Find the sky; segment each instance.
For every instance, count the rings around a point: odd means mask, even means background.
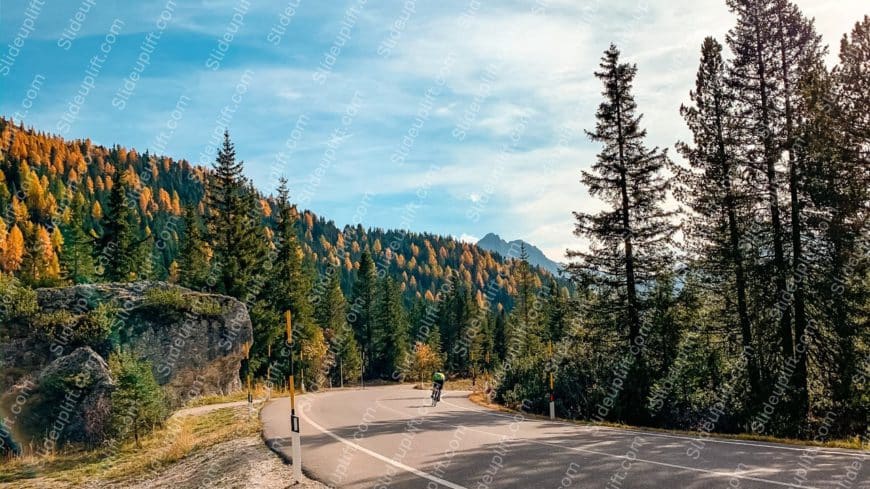
[[[508,240],[520,238],[540,247],[550,258],[564,262],[564,250],[585,246],[574,234],[572,212],[601,209],[579,182],[581,170],[591,167],[598,149],[582,131],[592,129],[602,86],[592,75],[610,42],[618,44],[625,61],[638,64],[635,92],[650,146],[669,148],[689,135],[678,112],[694,82],[701,43],[710,34],[722,41],[734,21],[723,0],[661,0],[415,1],[209,0],[205,1],[7,0],[0,5],[0,114],[67,138],[89,138],[97,144],[126,146],[204,165],[213,162],[217,135],[228,129],[248,175],[262,192],[273,193],[280,175],[289,179],[292,197],[299,205],[338,223],[448,234],[471,242],[491,231]],[[859,0],[796,0],[832,48],[828,62],[834,63],[840,38],[870,9]]]

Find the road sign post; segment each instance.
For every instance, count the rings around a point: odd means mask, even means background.
[[[343,369],[341,356],[339,356],[339,372],[340,376],[339,381],[340,379],[340,388],[343,388]]]
[[[291,410],[290,420],[292,447],[292,462],[294,477],[298,483],[302,481],[302,466],[301,443],[299,419],[295,412],[295,392],[294,369],[293,343],[292,328],[292,319],[290,311],[286,311],[285,315],[286,325],[287,341],[289,348],[291,373],[289,379]]]
[[[553,420],[555,419],[554,388],[554,377],[553,370],[555,367],[552,362],[553,358],[553,351],[552,340],[548,344],[548,351],[550,359],[549,386],[549,409],[550,419]]]

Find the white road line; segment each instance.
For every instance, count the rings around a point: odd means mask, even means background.
[[[320,431],[338,441],[352,447],[384,462],[406,471],[444,486],[453,489],[467,489],[465,487],[440,478],[394,460],[341,437],[333,433],[315,422],[305,415],[304,410],[300,410],[300,413],[306,422]]]
[[[820,447],[807,446],[802,448],[779,445],[772,441],[770,444],[728,440],[713,438],[704,438],[704,443],[712,443],[747,446],[777,450],[783,450],[803,452],[812,450],[813,454],[826,454],[840,456],[852,456],[855,454],[851,451],[839,451],[825,450]],[[554,421],[544,420],[539,420],[533,418],[529,420],[535,421],[560,424],[565,426],[578,427],[585,427],[600,431],[632,433],[647,435],[651,437],[671,438],[685,440],[698,440],[700,437],[693,437],[622,428],[592,425],[581,425],[559,420]],[[481,413],[493,416],[508,418],[512,419],[514,415],[509,415],[496,412],[484,408],[480,409],[470,408],[454,404],[448,401],[441,401],[457,408]]]
[[[611,458],[627,460],[661,466],[683,470],[693,471],[730,479],[734,478],[776,485],[786,487],[794,487],[794,483],[787,483],[750,476],[735,472],[725,472],[689,467],[650,460],[638,458],[630,459],[625,455],[617,455],[583,448],[566,446],[561,444],[519,437],[514,440],[517,441],[521,440],[527,442],[544,446],[555,447],[567,450],[598,455]],[[449,423],[431,420],[433,423],[456,427],[461,426],[467,430],[501,438],[503,434],[472,428],[467,425],[456,425]],[[380,407],[404,415],[408,414],[390,407],[382,403],[377,398],[376,402]],[[441,401],[447,404],[462,409],[467,409],[447,401]],[[813,486],[801,486],[806,489],[820,489]]]

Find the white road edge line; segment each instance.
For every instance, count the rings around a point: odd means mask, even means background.
[[[635,458],[632,462],[638,462],[703,473],[721,477],[741,479],[787,487],[794,487],[794,483],[786,483],[765,479],[755,477],[736,472],[732,473],[689,467],[650,460]],[[588,453],[618,459],[629,459],[624,455],[616,455],[578,447],[572,447],[556,443],[537,440],[526,438],[518,438],[513,441],[523,440],[530,443],[559,448],[567,450]],[[444,424],[450,426],[461,426],[467,430],[498,437],[504,436],[503,434],[495,433],[470,427],[466,425],[455,425],[448,423],[436,421],[431,421],[437,424]],[[405,415],[408,414],[385,405],[377,398],[376,403],[381,407],[399,414]],[[454,404],[448,401],[441,401],[444,403],[462,409],[469,409]],[[807,489],[820,489],[813,486],[801,486]]]
[[[849,456],[853,453],[847,449],[840,451],[825,450],[820,447],[811,446],[807,446],[803,448],[797,447],[784,446],[775,442],[765,443],[755,443],[749,442],[728,440],[710,437],[704,439],[705,443],[713,443],[748,446],[777,450],[784,450],[804,452],[811,451],[815,454],[824,454],[840,456]],[[531,420],[577,427],[587,427],[599,431],[605,431],[643,434],[652,437],[670,438],[688,440],[696,440],[700,437],[693,437],[681,435],[674,435],[649,431],[635,430],[627,428],[618,428],[606,426],[588,425],[579,425],[561,420],[549,421],[551,420],[540,420],[533,418]],[[499,417],[512,418],[514,416],[499,413],[485,408],[479,409],[470,408],[454,404],[448,401],[441,401],[457,408]]]
[[[304,410],[300,410],[300,413],[307,423],[323,433],[338,441],[354,448],[373,457],[390,464],[398,468],[414,474],[419,477],[424,478],[437,483],[443,486],[453,489],[467,489],[467,488],[432,475],[415,468],[394,460],[341,437],[335,434],[313,421],[305,414]]]

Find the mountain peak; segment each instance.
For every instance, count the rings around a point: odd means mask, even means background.
[[[550,259],[537,247],[523,240],[519,239],[513,240],[509,242],[503,239],[497,234],[490,232],[477,242],[477,246],[485,250],[497,253],[503,257],[508,258],[518,258],[518,255],[520,246],[525,245],[529,263],[535,266],[539,266],[547,270],[555,275],[559,273],[560,264]]]

